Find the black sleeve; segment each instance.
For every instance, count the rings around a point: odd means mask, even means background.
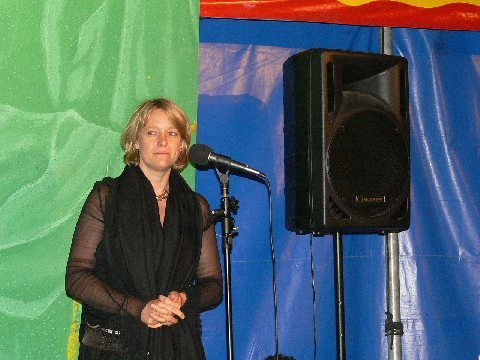
[[[203,196],[197,194],[201,207],[204,229],[202,240],[202,245],[199,263],[196,271],[195,284],[191,290],[187,293],[187,297],[194,301],[198,302],[198,307],[200,312],[212,309],[220,304],[223,298],[223,284],[221,267],[217,245],[214,224],[210,223],[211,215],[209,204]]]
[[[66,269],[65,282],[67,296],[77,301],[102,311],[133,316],[139,318],[145,304],[139,299],[132,296],[126,296],[110,286],[94,275],[94,271],[96,264],[95,251],[103,236],[104,224],[104,207],[106,196],[108,192],[108,186],[96,184],[86,200],[78,220],[73,237]]]

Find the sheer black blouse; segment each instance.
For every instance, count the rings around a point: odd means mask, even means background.
[[[121,315],[129,315],[139,320],[146,301],[132,296],[127,296],[95,276],[96,260],[95,254],[98,245],[102,239],[104,228],[105,202],[108,192],[108,186],[96,184],[86,200],[77,223],[73,238],[66,270],[66,289],[67,295],[81,303],[101,311]],[[214,226],[207,223],[211,215],[209,205],[205,198],[196,193],[201,209],[204,227],[199,263],[196,270],[195,283],[191,294],[198,303],[198,311],[206,311],[218,305],[222,300],[222,276]]]

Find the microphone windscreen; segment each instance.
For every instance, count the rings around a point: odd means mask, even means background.
[[[205,145],[201,144],[194,144],[190,147],[189,152],[189,158],[191,162],[197,165],[204,166],[208,166],[209,162],[208,163],[208,158],[212,151],[211,148]]]

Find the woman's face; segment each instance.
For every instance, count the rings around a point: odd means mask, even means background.
[[[181,151],[182,141],[180,133],[164,111],[155,108],[151,113],[144,126],[139,132],[135,146],[139,151],[139,166],[145,172],[155,171],[156,172],[164,172],[169,170],[179,157]]]

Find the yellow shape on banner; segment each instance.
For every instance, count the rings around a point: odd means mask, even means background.
[[[195,120],[190,126],[190,130],[192,135],[197,133],[197,121]]]
[[[438,7],[449,4],[459,3],[475,5],[480,6],[480,0],[467,0],[463,1],[447,0],[385,0],[390,1],[398,2],[406,4],[417,7],[427,8],[431,8]],[[377,1],[386,1],[384,0],[336,0],[348,6],[357,6]]]
[[[79,326],[77,316],[79,307],[79,303],[75,301],[72,301],[73,305],[72,323],[70,327],[70,333],[68,338],[67,349],[67,360],[73,360],[77,358],[78,343],[79,337]]]

